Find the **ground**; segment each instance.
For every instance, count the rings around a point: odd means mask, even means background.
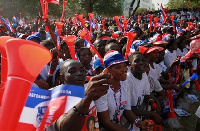
[[[171,129],[167,126],[165,126],[165,130],[163,131],[195,131],[196,124],[197,120],[197,115],[196,117],[195,113],[197,109],[200,105],[200,100],[199,102],[192,104],[187,111],[187,112],[191,114],[191,116],[183,117],[177,117],[177,118],[179,121],[181,125],[181,129]],[[200,91],[197,91],[196,94],[196,96],[200,97]]]

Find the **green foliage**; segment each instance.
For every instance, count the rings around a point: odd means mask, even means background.
[[[70,17],[74,16],[75,13],[80,14],[84,14],[85,18],[86,17],[88,12],[93,12],[97,15],[108,16],[121,15],[122,13],[122,9],[121,7],[122,5],[120,0],[67,0],[68,2],[66,8],[66,15],[64,16]],[[0,0],[0,6],[1,14],[3,17],[12,18],[13,15],[18,16],[19,16],[19,12],[22,12],[22,17],[24,17],[26,16],[27,18],[32,17],[32,18],[38,15],[38,12],[41,12],[40,0]],[[48,15],[51,17],[60,18],[62,14],[62,6],[63,0],[60,0],[60,5],[50,4],[49,5]]]
[[[138,8],[135,14],[136,15],[138,15],[143,12],[146,12],[148,10],[145,8]]]
[[[100,1],[96,4],[95,4],[94,8],[95,12],[104,16],[110,16],[121,15],[122,13],[121,1],[117,0],[98,0]]]
[[[169,0],[168,4],[167,2],[167,7],[170,9],[184,8],[188,8],[187,3],[190,2],[190,6],[191,8],[198,7],[200,3],[199,0]]]

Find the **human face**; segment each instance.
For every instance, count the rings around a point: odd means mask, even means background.
[[[82,86],[84,85],[86,77],[85,71],[83,67],[80,62],[76,61],[70,61],[63,66],[65,66],[64,69],[63,80],[64,78],[64,84],[68,84]]]
[[[116,64],[111,66],[111,67],[108,68],[108,70],[113,77],[113,79],[117,80],[118,81],[125,81],[127,77],[127,69],[128,71],[126,63],[119,63],[121,64]]]
[[[131,70],[137,73],[141,74],[145,72],[145,69],[146,59],[143,54],[135,54],[137,55],[133,56],[133,59],[130,64],[131,64]]]
[[[158,50],[154,50],[153,52],[147,54],[147,57],[149,61],[154,62],[158,61],[159,55],[159,51]]]
[[[92,59],[92,54],[89,49],[90,48],[82,50],[81,49],[80,57],[80,61],[83,65],[83,63],[87,64],[91,64],[90,63]]]
[[[89,125],[89,131],[94,131],[95,125],[94,121],[92,120],[90,120]]]
[[[98,51],[102,58],[103,56],[104,58],[105,52],[105,42],[103,40],[99,40],[95,45],[96,50]]]

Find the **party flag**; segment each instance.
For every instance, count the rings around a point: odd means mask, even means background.
[[[29,96],[21,114],[17,130],[43,130],[56,120],[63,114],[69,112],[69,110],[84,98],[84,87],[72,85],[60,85],[51,90],[46,90],[34,87],[32,87]]]
[[[161,14],[163,18],[163,22],[165,22],[168,16],[166,12],[165,11],[165,10],[162,5],[161,3]]]
[[[4,18],[0,17],[0,22],[7,27],[8,31],[11,32],[15,32],[12,26],[9,21],[5,20]]]

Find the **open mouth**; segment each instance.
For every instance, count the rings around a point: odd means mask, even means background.
[[[140,65],[140,70],[144,70],[145,68],[145,66],[143,64],[141,67]]]

